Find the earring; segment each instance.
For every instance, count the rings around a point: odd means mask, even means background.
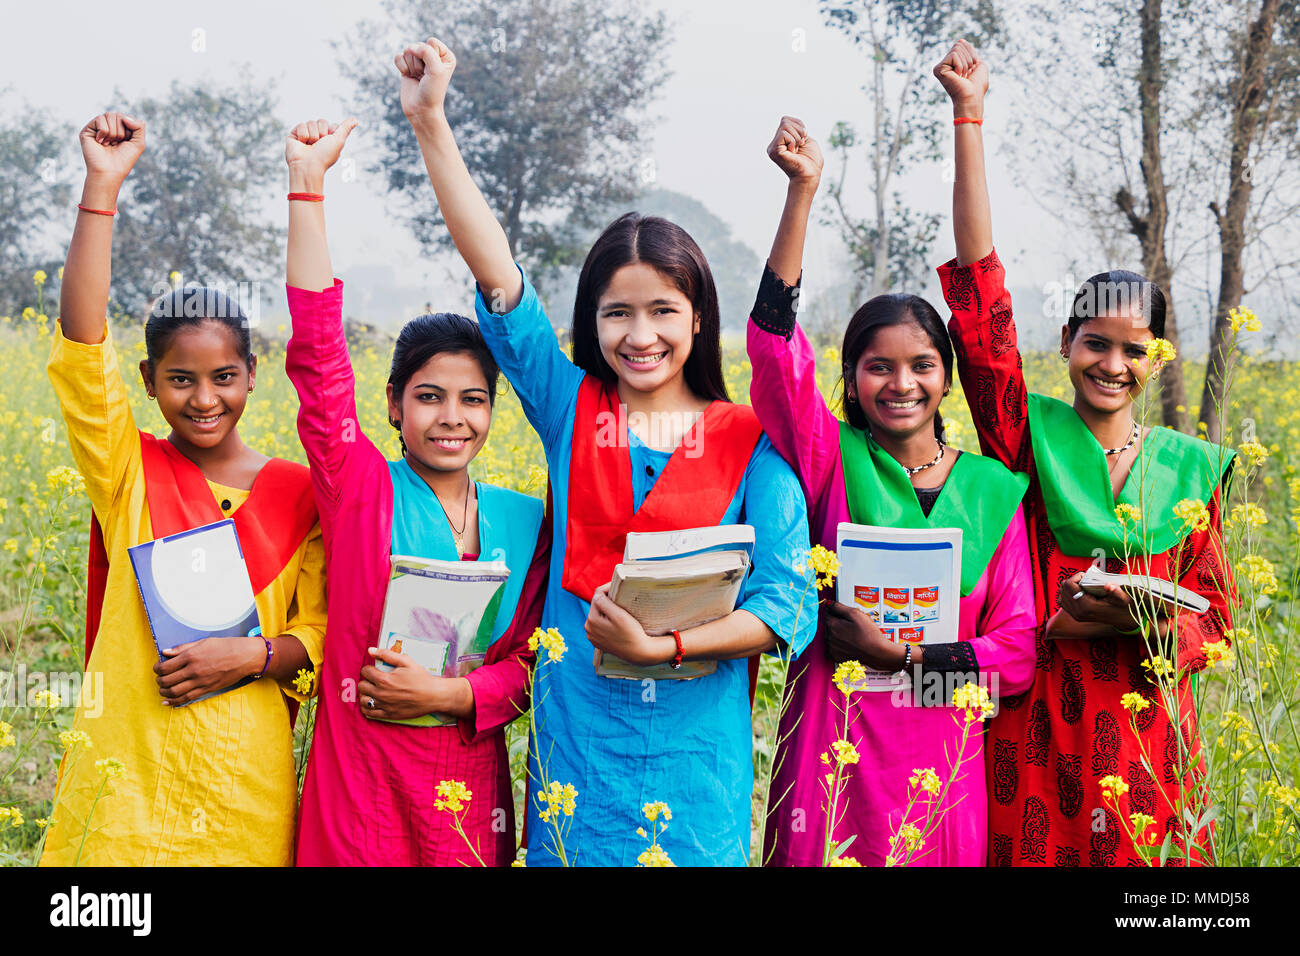
[[[1061,357],[1062,361],[1068,363],[1069,359],[1068,353],[1061,352]]]
[[[156,397],[153,393],[147,392],[147,399],[151,401],[155,401]]]

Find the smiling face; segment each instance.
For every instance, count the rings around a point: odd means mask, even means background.
[[[1145,346],[1154,336],[1141,319],[1140,310],[1123,310],[1083,321],[1071,338],[1068,326],[1062,329],[1062,354],[1068,358],[1069,377],[1075,390],[1076,400],[1097,413],[1107,415],[1122,411],[1138,396],[1146,385],[1151,369]]]
[[[478,361],[469,353],[439,352],[428,359],[409,379],[400,395],[395,394],[391,383],[387,388],[390,420],[400,422],[402,437],[407,449],[407,459],[418,472],[422,468],[432,471],[458,471],[466,468],[482,447],[488,436],[492,414],[488,382]]]
[[[147,359],[140,363],[141,374],[148,392],[157,399],[159,408],[177,439],[201,449],[216,448],[232,432],[245,407],[248,395],[255,383],[256,357],[241,355],[234,332],[220,321],[211,320],[192,326],[181,327],[169,336],[165,352],[152,365]]]
[[[690,354],[700,322],[690,300],[670,279],[646,263],[631,263],[616,270],[597,302],[596,331],[601,354],[623,384],[640,392],[653,392],[679,378]]]
[[[900,442],[920,432],[933,433],[933,419],[950,384],[941,356],[924,330],[913,321],[879,327],[856,363],[849,395],[858,402],[877,439],[884,434]]]

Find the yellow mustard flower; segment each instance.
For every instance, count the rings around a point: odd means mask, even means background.
[[[43,287],[47,280],[47,273],[43,270],[37,270],[33,275],[33,279],[34,285],[38,288]]]
[[[1212,642],[1202,642],[1201,649],[1206,657],[1207,666],[1212,668],[1221,663],[1225,665],[1225,669],[1231,669],[1233,661],[1233,654],[1231,646],[1224,640]]]
[[[38,691],[32,696],[33,702],[39,706],[43,706],[48,709],[56,708],[62,704],[62,700],[57,693],[47,690]]]
[[[528,640],[528,646],[531,651],[536,653],[539,647],[544,648],[547,652],[549,660],[557,662],[561,661],[567,649],[565,640],[556,628],[543,629],[538,626]]]
[[[1167,677],[1171,676],[1176,672],[1173,663],[1162,656],[1158,655],[1148,660],[1141,661],[1141,666],[1145,669],[1149,671],[1148,679],[1153,682],[1159,677]]]
[[[293,685],[297,693],[303,696],[310,696],[315,682],[315,678],[314,671],[306,668],[300,668],[297,672],[293,681]]]
[[[1252,503],[1242,503],[1233,507],[1229,517],[1229,524],[1234,527],[1241,526],[1251,530],[1267,524],[1267,514],[1259,505]]]
[[[831,744],[831,748],[834,753],[837,765],[842,766],[850,764],[856,765],[860,761],[860,756],[855,746],[850,742],[846,740],[836,740]]]
[[[642,807],[642,812],[646,819],[652,823],[656,822],[661,815],[665,821],[669,821],[673,818],[671,811],[667,804],[661,801],[655,801],[657,802],[647,803]]]
[[[104,777],[109,779],[121,777],[125,774],[126,769],[124,764],[117,758],[109,757],[95,761],[95,769]]]
[[[833,675],[833,682],[843,695],[847,698],[859,688],[866,678],[866,672],[861,662],[854,660],[849,660],[839,664],[836,668]]]
[[[1155,338],[1146,343],[1146,354],[1149,361],[1162,363],[1173,361],[1177,356],[1176,350],[1172,343],[1163,338]]]
[[[983,721],[992,715],[995,709],[987,690],[971,682],[967,682],[963,687],[959,688],[954,692],[953,701],[954,707],[965,712],[966,721]]]
[[[75,730],[59,732],[58,738],[65,750],[70,750],[77,746],[88,749],[92,747],[92,742],[90,736],[83,731]]]
[[[655,843],[639,854],[637,860],[638,865],[644,867],[676,867],[661,846]]]
[[[13,728],[11,724],[4,721],[0,721],[0,748],[12,747],[16,745],[16,738],[13,733]]]
[[[1173,509],[1174,515],[1182,521],[1184,526],[1192,531],[1203,531],[1209,528],[1210,520],[1209,512],[1205,504],[1194,499],[1183,499],[1176,504]]]
[[[1151,816],[1145,813],[1139,812],[1135,812],[1130,815],[1130,820],[1134,828],[1135,835],[1140,837],[1149,826],[1155,823],[1155,819]]]
[[[21,812],[18,807],[6,807],[0,806],[0,825],[3,825],[6,821],[11,828],[20,828],[25,822]]]
[[[862,864],[852,856],[842,855],[830,861],[830,867],[861,867]]]
[[[1242,557],[1238,563],[1238,567],[1243,570],[1248,581],[1262,594],[1270,594],[1276,592],[1278,585],[1272,563],[1259,555],[1250,554]]]
[[[1109,798],[1122,796],[1130,790],[1129,786],[1120,776],[1111,775],[1100,778],[1099,783],[1104,797]]]
[[[942,788],[942,781],[932,766],[931,768],[914,768],[913,774],[909,779],[910,785],[932,795],[938,795]]]
[[[1118,521],[1123,527],[1127,527],[1131,524],[1137,526],[1141,521],[1141,511],[1139,507],[1128,503],[1121,503],[1115,507],[1114,512]]]
[[[813,572],[818,575],[817,582],[818,589],[823,589],[831,586],[839,572],[840,566],[837,555],[833,552],[819,544],[811,546],[808,563]]]
[[[472,797],[472,793],[463,781],[451,780],[442,780],[437,785],[436,791],[439,796],[435,800],[435,808],[440,811],[449,811],[453,813],[460,813],[466,808]]]
[[[1228,317],[1232,331],[1237,332],[1244,331],[1261,331],[1261,322],[1253,311],[1243,306],[1238,306],[1230,310]]]
[[[1121,704],[1125,710],[1135,713],[1139,712],[1150,706],[1150,701],[1140,694],[1133,692],[1129,692],[1122,695]]]

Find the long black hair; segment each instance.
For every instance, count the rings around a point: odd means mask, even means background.
[[[842,362],[840,387],[842,391],[845,416],[850,425],[861,430],[869,430],[870,424],[858,400],[849,397],[848,384],[855,376],[858,361],[870,346],[877,331],[884,327],[911,323],[917,325],[928,337],[940,356],[945,371],[946,385],[951,383],[953,368],[953,348],[947,331],[937,311],[924,299],[913,294],[891,293],[873,297],[861,306],[853,316],[846,329],[841,350]],[[944,428],[940,412],[935,409],[934,428],[936,438],[942,441]]]
[[[145,323],[144,336],[147,359],[152,367],[165,354],[174,335],[183,328],[199,326],[208,321],[218,322],[228,328],[234,337],[237,352],[246,365],[250,365],[253,358],[249,319],[237,302],[214,288],[195,286],[188,286],[176,289],[160,297],[153,305]]]
[[[686,231],[666,219],[629,212],[612,222],[594,243],[585,260],[578,281],[572,324],[573,362],[605,383],[617,382],[617,374],[604,359],[598,342],[596,320],[598,301],[617,269],[629,264],[646,263],[670,279],[691,302],[701,324],[683,369],[686,383],[696,395],[709,399],[730,401],[722,371],[719,306],[715,282],[702,251]]]
[[[1075,296],[1067,322],[1070,341],[1074,338],[1083,322],[1107,314],[1121,314],[1135,308],[1142,317],[1142,323],[1157,338],[1163,338],[1165,328],[1167,305],[1165,293],[1158,284],[1134,272],[1126,270],[1112,270],[1091,276],[1081,284]]]
[[[393,388],[394,401],[399,404],[404,390],[410,379],[433,356],[442,353],[467,354],[477,361],[487,382],[489,405],[493,408],[499,381],[499,369],[475,321],[463,315],[443,312],[420,315],[408,321],[401,330],[394,346],[388,382]],[[400,423],[390,419],[390,424],[401,433]],[[402,448],[405,453],[405,445],[402,439]]]

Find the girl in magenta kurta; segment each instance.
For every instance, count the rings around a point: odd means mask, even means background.
[[[748,354],[753,367],[751,401],[770,440],[796,470],[808,501],[811,540],[834,550],[838,523],[851,521],[838,420],[828,407],[815,381],[815,353],[794,316],[805,223],[820,170],[820,154],[799,123],[786,119],[768,152],[791,179],[786,208],[748,329]],[[847,812],[833,835],[836,843],[857,835],[848,853],[864,864],[884,864],[908,800],[909,778],[919,769],[932,767],[945,778],[957,752],[963,717],[951,706],[915,706],[910,695],[901,702],[894,694],[858,692],[851,697],[848,738],[860,753],[860,762],[850,771]],[[777,865],[817,865],[823,860],[824,822],[821,755],[842,732],[844,698],[834,686],[828,614],[824,614],[813,644],[791,667],[779,739],[782,743],[772,784],[764,860]],[[1035,614],[1023,514],[1017,506],[976,585],[960,599],[959,644],[927,648],[913,679],[932,673],[967,673],[999,695],[1024,691],[1032,676]],[[942,821],[914,862],[929,865],[983,865],[986,857],[987,803],[981,732],[975,732],[966,747],[961,774],[947,793]],[[926,436],[934,433],[933,410],[917,424]],[[936,488],[919,488],[918,500],[937,499]],[[918,824],[924,813],[915,807],[909,821]],[[846,369],[851,394],[856,382]]]
[[[465,479],[465,513],[457,499],[445,504],[436,489],[465,467],[486,438],[497,371],[479,337],[481,354],[433,353],[409,379],[390,385],[390,417],[402,426],[404,456],[390,463],[357,426],[355,384],[342,323],[342,283],[331,276],[320,202],[291,201],[287,298],[293,324],[286,368],[302,402],[297,425],[312,471],[326,553],[329,617],[316,723],[299,816],[297,858],[299,865],[405,865],[510,864],[515,852],[513,802],[503,727],[527,709],[528,638],[541,619],[550,538],[537,500]],[[392,553],[467,559],[503,554],[511,572],[496,631],[483,665],[462,678],[435,678],[400,654],[375,650]],[[336,160],[351,126],[339,129],[308,123],[294,129],[287,147],[293,189],[319,195],[325,170]],[[434,806],[441,780],[461,781],[473,793],[462,821],[476,852],[452,828],[450,815]],[[457,317],[425,316],[407,325],[395,351],[394,369],[429,345],[419,339],[429,330],[455,326]],[[448,359],[468,362],[471,386],[479,367],[483,388],[468,388],[459,400],[484,405],[456,416],[451,395],[438,393],[456,366],[438,363]],[[435,712],[458,717],[454,726],[413,726],[384,722]],[[375,670],[371,657],[398,666],[391,674]],[[456,434],[467,430],[474,437],[458,447]],[[482,427],[475,433],[471,422],[477,413]],[[459,319],[477,336],[471,320]]]

